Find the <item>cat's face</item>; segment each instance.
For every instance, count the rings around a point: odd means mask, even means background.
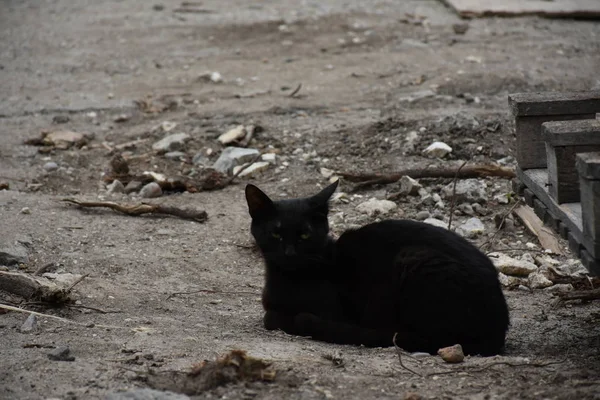
[[[267,261],[273,262],[280,268],[287,270],[294,270],[313,265],[321,260],[324,247],[327,243],[329,230],[327,218],[328,212],[328,200],[337,188],[337,181],[312,197],[289,200],[273,201],[263,192],[254,185],[248,184],[245,192],[250,214],[252,218],[251,232]]]

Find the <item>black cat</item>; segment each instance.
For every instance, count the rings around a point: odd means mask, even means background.
[[[345,232],[335,244],[328,236],[327,201],[336,188],[337,182],[310,198],[273,202],[255,186],[247,185],[246,195],[252,218],[252,233],[263,253],[267,267],[263,303],[266,312],[264,321],[266,329],[281,329],[289,333],[340,344],[361,344],[367,346],[390,346],[395,333],[397,345],[408,351],[436,352],[439,348],[460,343],[466,354],[494,355],[502,351],[509,322],[508,309],[493,265],[487,257],[463,238],[452,232],[423,223],[406,220],[388,220]]]

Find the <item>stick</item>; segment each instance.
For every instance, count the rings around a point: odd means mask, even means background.
[[[302,83],[299,83],[297,87],[294,90],[294,91],[289,94],[289,97],[293,97],[300,91],[302,87]]]
[[[488,246],[488,250],[491,245],[492,245],[494,240],[498,234],[501,230],[505,222],[507,217],[512,213],[517,206],[521,204],[521,199],[519,199],[503,216],[499,225],[497,229],[489,240],[484,243],[480,246],[480,250],[481,250],[485,247],[483,246]]]
[[[567,357],[565,359],[543,363],[514,363],[507,361],[500,361],[492,362],[480,368],[468,367],[459,368],[455,368],[451,370],[439,372],[435,372],[427,374],[427,377],[438,375],[442,375],[454,373],[466,372],[473,373],[482,372],[494,366],[501,365],[506,365],[512,367],[522,367],[526,366],[535,367],[545,367],[557,364],[561,364],[567,361]]]
[[[89,276],[89,273],[88,273],[86,274],[85,274],[80,277],[67,288],[66,291],[68,293],[78,284],[82,281],[88,276]]]
[[[445,166],[429,168],[415,168],[402,170],[389,174],[374,173],[366,174],[356,174],[344,172],[337,172],[338,175],[352,182],[357,182],[361,184],[356,186],[361,188],[376,184],[387,184],[396,182],[403,176],[409,176],[414,179],[427,178],[453,178],[456,176],[461,179],[468,178],[475,178],[495,176],[508,179],[516,177],[514,169],[490,164],[478,164],[466,166],[460,170],[457,175],[455,168],[450,168]]]
[[[39,276],[43,274],[54,267],[56,265],[52,262],[45,264],[39,268],[34,272],[34,275]]]
[[[561,301],[580,300],[585,300],[589,301],[596,300],[600,299],[600,288],[596,288],[598,289],[585,290],[573,292],[557,293]]]
[[[178,295],[183,295],[199,293],[221,294],[225,294],[254,295],[258,295],[259,293],[252,292],[236,291],[224,291],[205,289],[198,289],[200,290],[196,290],[187,292],[175,292],[168,295],[165,299],[165,301],[169,299]]]
[[[78,205],[82,207],[94,208],[101,207],[106,207],[130,216],[139,216],[143,214],[163,214],[175,216],[184,219],[193,220],[197,222],[205,222],[208,217],[206,211],[202,210],[187,209],[183,209],[176,207],[159,205],[146,203],[142,203],[130,205],[103,201],[94,202],[81,201],[69,198],[65,198],[61,201]]]
[[[550,229],[544,226],[540,218],[536,215],[531,207],[527,206],[522,206],[513,211],[523,222],[527,229],[537,237],[543,249],[549,249],[552,253],[560,255],[564,254],[561,249],[558,241]]]
[[[396,332],[393,337],[393,343],[396,349],[399,361],[400,366],[404,369],[418,376],[423,377],[423,375],[409,368],[403,364],[402,357],[401,357],[403,350],[397,345],[396,340],[398,333]]]
[[[261,158],[262,154],[257,154],[259,155],[255,156],[253,160],[247,164],[243,166],[226,182],[226,186],[232,183],[234,180],[236,178],[245,170],[253,164],[259,159]]]
[[[0,304],[0,308],[5,309],[11,311],[24,313],[36,315],[41,317],[54,319],[57,320],[68,323],[86,327],[91,324],[87,323],[83,323],[56,316],[23,309],[4,304]],[[131,329],[126,327],[114,326],[102,325],[94,324],[95,327],[103,328],[116,329]]]
[[[453,182],[453,186],[451,203],[449,219],[447,230],[451,230],[452,223],[456,198],[456,187],[458,179],[458,176],[460,172],[467,163],[469,161],[464,161],[461,166],[457,169]]]

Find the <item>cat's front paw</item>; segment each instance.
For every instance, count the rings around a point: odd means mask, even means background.
[[[293,321],[294,317],[275,311],[267,311],[264,316],[263,322],[265,329],[270,330],[275,330],[279,329],[289,333],[293,325]]]
[[[322,319],[315,315],[310,313],[300,313],[295,316],[294,320],[294,324],[295,330],[297,335],[302,336],[313,336],[317,333],[318,329],[321,325]]]

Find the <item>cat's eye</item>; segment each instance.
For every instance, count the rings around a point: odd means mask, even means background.
[[[306,240],[310,238],[310,234],[306,233],[304,233],[300,235],[301,239]]]
[[[271,234],[273,238],[277,239],[281,239],[281,235],[278,235],[280,234],[274,232],[274,233]]]

